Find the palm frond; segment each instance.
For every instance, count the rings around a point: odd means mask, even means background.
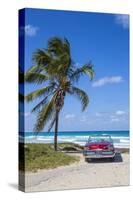
[[[71,63],[70,47],[70,45],[67,39],[63,39],[56,37],[54,37],[52,38],[48,41],[48,51],[53,55],[54,61],[58,62],[58,61],[60,62],[55,65],[56,67],[56,69],[60,71],[60,70],[64,69],[65,70]],[[58,69],[57,68],[58,66]]]
[[[80,76],[84,74],[89,75],[89,76],[91,80],[94,78],[94,74],[93,65],[91,64],[87,64],[83,66],[83,67],[76,69],[70,77],[71,80],[74,81],[79,81],[77,80],[81,77]]]
[[[65,52],[59,57],[60,67],[59,65],[58,70],[62,70],[61,69],[65,70],[67,67],[68,69],[71,63],[69,54],[66,52]]]
[[[35,66],[31,66],[27,71],[27,73],[31,73],[34,72],[39,73],[40,71],[40,66],[34,65]]]
[[[46,97],[44,96],[48,95],[53,92],[54,88],[54,86],[52,85],[50,86],[49,86],[39,89],[28,94],[25,98],[27,102],[33,101],[35,99],[41,97]]]
[[[70,47],[71,49],[70,45],[69,40],[68,42],[67,38],[64,38],[64,48],[66,52],[70,55]]]
[[[45,67],[46,66],[50,63],[51,59],[51,56],[47,50],[43,49],[37,49],[33,55],[33,59],[32,57],[33,61],[37,64],[37,66],[43,70]]]
[[[54,125],[56,120],[56,116],[55,113],[49,127],[48,132],[50,132]]]
[[[29,83],[35,83],[40,84],[47,81],[48,80],[48,76],[40,73],[32,72],[27,72],[25,75],[25,81]]]
[[[44,105],[45,107],[45,105],[47,102],[48,96],[46,97],[35,106],[32,110],[32,112],[37,112],[41,110]]]
[[[82,90],[76,87],[72,87],[72,92],[69,94],[72,94],[76,96],[80,101],[82,105],[82,111],[84,111],[88,105],[89,103],[89,98],[87,94]]]
[[[90,79],[93,80],[94,76],[94,71],[93,66],[90,62],[90,64],[87,64],[83,66],[83,69],[84,73],[88,75],[89,77],[90,75]]]
[[[54,101],[55,103],[55,94],[51,99],[43,108],[38,114],[37,119],[37,121],[35,125],[34,130],[35,132],[39,132],[39,131],[43,130],[43,129],[46,124],[51,118],[53,116],[55,112]]]
[[[52,37],[54,38],[50,38],[50,40],[48,42],[48,51],[52,53],[54,56],[58,56],[62,54],[63,50],[63,40],[62,39],[57,37]]]

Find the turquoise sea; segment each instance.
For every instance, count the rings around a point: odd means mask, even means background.
[[[129,141],[130,143],[129,135],[129,131],[74,131],[70,132],[59,132],[58,135],[58,141],[59,143],[64,142],[70,142],[75,143],[81,145],[85,145],[85,144],[87,141],[89,136],[91,135],[102,134],[106,134],[111,135],[112,138],[114,142],[115,147],[120,148],[129,148]],[[24,133],[20,132],[19,139],[20,142],[31,143],[53,143],[54,138],[54,134],[53,132],[47,133],[49,132],[42,132],[38,133],[32,132],[26,132]]]

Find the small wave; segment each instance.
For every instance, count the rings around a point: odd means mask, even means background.
[[[126,140],[123,139],[120,139],[120,143],[129,143],[129,140],[124,139]]]
[[[44,141],[48,141],[46,140],[50,141],[53,139],[51,138],[36,138],[36,140]]]
[[[33,143],[53,143],[54,139],[54,136],[53,135],[47,136],[35,136],[31,135],[33,136],[29,136],[23,137],[24,136],[19,136],[19,140],[20,142]],[[84,146],[88,139],[89,135],[87,136],[88,135],[84,135],[80,136],[60,136],[58,137],[58,141],[59,143],[64,142],[69,142],[81,145],[82,146]],[[112,136],[113,142],[114,142],[114,146],[118,148],[120,147],[120,148],[124,147],[125,148],[129,148],[129,137],[117,136]]]

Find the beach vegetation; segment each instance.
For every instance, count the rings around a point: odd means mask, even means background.
[[[21,142],[19,149],[20,147],[20,152],[24,151],[24,155],[23,153],[20,154],[20,158],[19,169],[22,171],[29,171],[36,172],[37,170],[44,169],[52,169],[61,166],[69,165],[73,163],[77,162],[80,160],[78,156],[68,154],[64,152],[59,151],[55,151],[54,148],[53,144],[22,144]],[[59,145],[59,147],[73,146],[74,148],[74,145],[66,144]]]

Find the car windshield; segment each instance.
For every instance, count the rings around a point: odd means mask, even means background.
[[[90,136],[89,138],[89,142],[104,142],[105,141],[112,142],[112,141],[111,137],[106,135],[107,136]]]

